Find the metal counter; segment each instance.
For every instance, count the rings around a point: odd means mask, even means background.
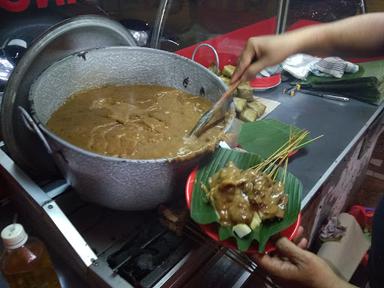
[[[281,103],[278,107],[269,114],[266,118],[272,118],[309,130],[312,137],[323,135],[322,138],[312,143],[297,153],[291,160],[289,166],[289,170],[301,180],[304,186],[303,193],[302,208],[304,208],[312,198],[320,187],[327,179],[337,165],[353,147],[377,117],[381,117],[384,105],[376,106],[351,99],[349,102],[339,102],[297,92],[295,96],[291,96],[281,93],[286,85],[281,85],[271,90],[260,92],[255,92],[256,96],[272,99]]]

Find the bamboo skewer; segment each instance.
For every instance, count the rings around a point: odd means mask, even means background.
[[[290,133],[289,140],[280,147],[271,155],[267,159],[256,165],[248,169],[252,169],[258,172],[267,172],[270,177],[275,180],[279,168],[282,164],[286,162],[289,156],[293,151],[297,150],[297,147],[301,145],[300,143],[308,136],[309,132],[307,131],[303,131],[296,133]],[[305,141],[308,143],[313,140],[318,139],[318,137],[309,141]],[[284,168],[286,171],[287,167],[287,163]],[[284,175],[287,173],[284,171]],[[284,179],[285,181],[285,176]]]

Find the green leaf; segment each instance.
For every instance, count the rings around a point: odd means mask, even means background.
[[[295,222],[297,218],[300,211],[301,205],[302,185],[301,181],[292,174],[291,173],[287,173],[285,181],[285,191],[288,195],[288,199],[287,208],[285,212],[284,218],[280,221],[276,221],[268,223],[263,223],[261,227],[259,243],[259,252],[264,251],[266,245],[271,236],[277,234],[287,228]],[[283,173],[281,168],[278,175],[276,179],[283,180]]]
[[[289,141],[290,136],[292,132],[298,132],[302,130],[297,127],[290,125],[284,123],[273,119],[267,119],[254,122],[244,123],[241,127],[239,136],[238,141],[241,147],[245,150],[249,152],[258,154],[264,159],[266,159],[278,149],[282,146]],[[306,142],[308,137],[306,137],[302,142],[302,143]]]
[[[194,213],[191,213],[191,218],[196,222],[202,224],[207,224],[215,222],[219,219],[217,214],[213,208],[212,208],[211,204],[205,201],[206,197],[204,192],[199,184],[200,183],[207,183],[208,178],[202,177],[199,172],[195,181],[194,190],[192,195],[191,210]]]
[[[243,252],[247,251],[252,244],[252,243],[254,236],[254,232],[252,231],[251,233],[242,238],[240,238],[233,234],[234,239],[235,238],[238,250],[239,250]]]
[[[209,203],[205,203],[202,199],[205,192],[201,189],[200,183],[208,184],[208,178],[224,167],[229,161],[233,161],[240,169],[247,169],[261,162],[261,158],[257,155],[233,150],[220,148],[214,154],[210,162],[200,168],[197,174],[192,197],[191,210],[191,218],[199,224],[206,224],[218,222],[218,216],[213,207]],[[285,191],[288,195],[288,203],[284,218],[282,220],[267,223],[263,222],[258,229],[253,230],[250,234],[242,238],[237,237],[232,231],[232,227],[224,227],[220,226],[218,229],[219,239],[225,240],[233,237],[237,244],[237,248],[241,251],[246,251],[255,242],[259,242],[259,252],[263,252],[270,237],[278,233],[287,228],[296,221],[301,205],[301,200],[302,184],[296,177],[289,173],[287,173],[285,185]],[[277,178],[282,180],[283,174],[283,169],[280,169]]]
[[[379,61],[374,61],[359,63],[359,71],[356,73],[345,73],[342,78],[322,77],[311,75],[304,81],[300,83],[303,87],[330,92],[343,94],[343,96],[354,98],[358,100],[377,105],[381,103],[384,99],[384,82],[384,60],[377,60]]]
[[[233,233],[231,227],[227,227],[221,226],[219,228],[219,239],[223,241],[229,239],[229,238],[233,237]]]

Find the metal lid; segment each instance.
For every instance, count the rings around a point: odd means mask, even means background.
[[[7,151],[13,160],[27,173],[36,180],[46,180],[59,175],[58,169],[40,141],[31,131],[27,129],[21,118],[18,105],[30,112],[30,104],[28,100],[28,96],[31,84],[45,69],[53,63],[73,53],[88,49],[112,46],[137,46],[130,32],[117,22],[101,16],[80,16],[63,21],[54,26],[42,35],[27,51],[14,70],[8,82],[3,98],[0,117],[2,134]]]

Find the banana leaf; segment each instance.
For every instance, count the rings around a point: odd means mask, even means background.
[[[254,122],[244,123],[241,127],[238,139],[238,142],[243,149],[249,152],[259,155],[264,159],[266,159],[289,140],[290,134],[293,132],[298,132],[302,130],[297,127],[272,119],[265,119]],[[303,143],[309,140],[307,136],[302,142]]]
[[[233,161],[238,168],[245,169],[252,167],[263,160],[258,155],[250,153],[227,149],[220,148],[214,153],[210,162],[200,168],[197,173],[191,202],[191,217],[196,223],[203,224],[218,223],[219,218],[211,204],[207,201],[205,192],[201,189],[202,183],[208,187],[208,179],[214,174],[222,168],[226,166],[229,161]],[[287,209],[282,220],[270,222],[263,222],[258,229],[253,230],[250,234],[242,238],[237,237],[232,231],[231,227],[225,227],[219,226],[218,231],[220,241],[232,238],[237,242],[237,248],[241,251],[247,251],[251,245],[258,243],[258,250],[260,253],[264,252],[266,244],[271,237],[287,228],[296,221],[300,211],[301,203],[302,184],[298,178],[288,172],[285,181],[285,192],[288,196],[288,200]],[[277,178],[279,180],[283,179],[283,169],[280,169]]]
[[[378,61],[374,61],[362,63],[359,63],[359,71],[356,73],[345,73],[342,78],[320,77],[313,75],[308,76],[306,80],[300,82],[303,88],[325,91],[332,93],[340,93],[347,97],[354,98],[361,101],[377,105],[379,105],[384,99],[383,87],[384,83],[384,63],[383,59]],[[294,81],[293,85],[297,85]]]
[[[359,71],[355,73],[345,73],[342,78],[325,77],[321,77],[313,75],[309,75],[306,80],[303,81],[302,84],[307,84],[322,83],[320,84],[331,83],[340,84],[340,85],[353,83],[360,82],[374,82],[377,84],[384,80],[384,60],[377,60],[375,61],[371,61],[357,64],[359,65]]]

